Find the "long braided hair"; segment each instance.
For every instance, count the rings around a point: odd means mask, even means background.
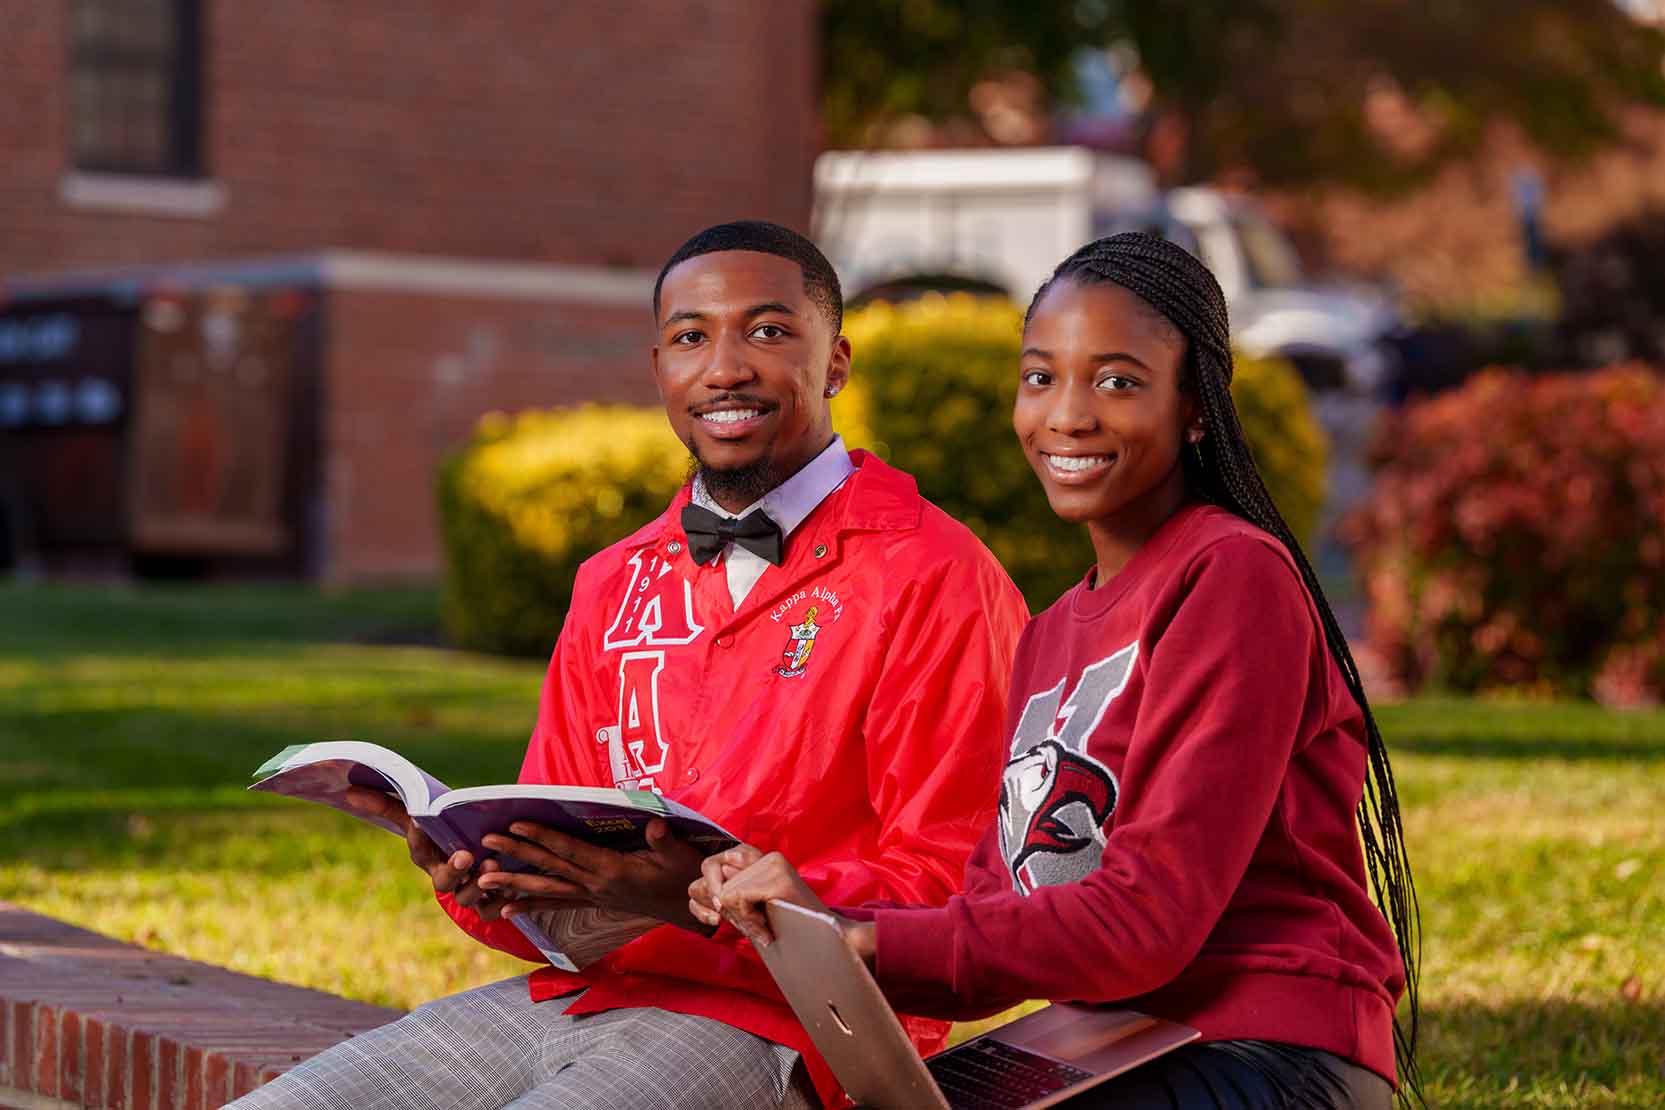
[[[1141,233],[1124,233],[1093,241],[1063,260],[1037,292],[1025,316],[1026,327],[1045,293],[1059,280],[1086,285],[1113,283],[1135,293],[1168,319],[1187,339],[1186,387],[1196,391],[1205,435],[1195,447],[1181,451],[1187,487],[1195,495],[1249,521],[1276,537],[1290,553],[1319,613],[1327,644],[1364,719],[1369,770],[1357,816],[1372,893],[1394,931],[1406,979],[1408,1020],[1395,1019],[1394,1040],[1402,1103],[1422,1102],[1420,1075],[1414,1055],[1419,1011],[1420,926],[1417,899],[1406,849],[1394,778],[1385,745],[1369,705],[1355,661],[1313,569],[1265,487],[1242,431],[1229,389],[1233,369],[1226,300],[1213,274],[1189,252],[1165,240]]]

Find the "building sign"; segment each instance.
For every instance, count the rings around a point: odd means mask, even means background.
[[[80,340],[81,321],[69,311],[56,311],[33,317],[0,320],[0,365],[10,365],[66,361],[74,352]]]
[[[0,308],[0,512],[12,537],[24,536],[42,552],[118,551],[123,538],[122,460],[137,309],[130,299],[104,295],[84,295],[33,301],[13,301]]]
[[[58,308],[0,318],[0,430],[73,425],[95,426],[117,424],[125,408],[124,385],[127,372],[126,345],[106,334],[113,328],[126,333],[130,315],[113,315],[108,311]]]

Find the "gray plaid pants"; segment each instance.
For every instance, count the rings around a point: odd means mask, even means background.
[[[239,1110],[429,1110],[569,1108],[573,1110],[782,1107],[794,1110],[818,1105],[793,1050],[710,1019],[642,1007],[581,1016],[566,1016],[570,998],[532,1004],[524,976],[434,1001],[394,1022],[351,1038],[299,1065],[231,1105]]]

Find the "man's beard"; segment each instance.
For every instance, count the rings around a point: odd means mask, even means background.
[[[719,469],[709,466],[701,459],[691,442],[688,447],[693,455],[691,470],[700,478],[706,491],[714,500],[738,502],[750,506],[781,483],[771,454],[766,454],[752,462],[739,467]]]

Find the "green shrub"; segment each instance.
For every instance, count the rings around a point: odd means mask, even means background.
[[[916,477],[925,496],[972,528],[992,549],[1036,609],[1049,604],[1081,577],[1094,557],[1084,528],[1056,518],[1011,431],[1011,410],[1017,384],[1022,312],[1009,301],[965,295],[934,295],[901,305],[876,303],[849,314],[845,328],[855,350],[852,383],[835,407],[835,419],[853,446],[867,446]],[[1299,538],[1310,537],[1324,493],[1326,441],[1310,411],[1304,386],[1288,363],[1239,357],[1233,391],[1239,414],[1269,488]]]
[[[437,485],[447,566],[441,604],[446,631],[457,644],[474,649],[543,656],[551,650],[570,602],[573,580],[580,562],[659,515],[688,475],[688,456],[660,410],[620,406],[584,406],[577,409],[527,412],[514,417],[492,414],[482,420],[474,440],[444,463]]]
[[[1309,393],[1292,364],[1280,358],[1254,358],[1239,352],[1234,356],[1233,401],[1259,471],[1273,499],[1294,535],[1309,552],[1316,539],[1316,525],[1327,494],[1328,439],[1311,408]]]
[[[1633,365],[1592,373],[1528,377],[1519,373],[1487,372],[1461,388],[1407,409],[1385,428],[1376,451],[1378,477],[1372,497],[1347,526],[1357,548],[1371,605],[1371,641],[1408,682],[1469,691],[1508,686],[1629,703],[1660,699],[1665,689],[1665,486],[1665,380]]]

